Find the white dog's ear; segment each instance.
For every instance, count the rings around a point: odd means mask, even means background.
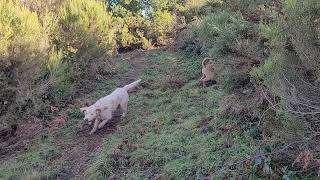
[[[100,112],[109,108],[107,107],[98,107],[100,108],[96,108],[96,112],[98,113],[102,113]]]
[[[80,108],[81,112],[84,113],[85,113],[88,107],[84,107]]]
[[[108,107],[98,107],[97,109],[96,107],[96,112],[100,112],[104,110],[108,109]]]

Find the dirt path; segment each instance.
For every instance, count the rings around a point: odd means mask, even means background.
[[[57,140],[56,144],[61,147],[63,151],[59,160],[65,161],[65,165],[60,171],[55,178],[56,179],[64,180],[71,179],[77,180],[82,178],[85,171],[88,167],[89,162],[99,153],[104,140],[108,138],[108,136],[116,131],[118,125],[121,126],[126,124],[126,120],[120,117],[116,117],[106,126],[93,135],[88,135],[90,130],[87,130],[77,133],[76,137],[72,137],[69,139]],[[111,63],[117,63],[117,61],[125,61],[129,63],[131,67],[128,73],[119,82],[118,86],[122,86],[139,78],[143,71],[146,65],[144,60],[151,55],[157,52],[157,50],[153,50],[151,51],[135,51],[119,55],[113,58]]]
[[[65,180],[73,179],[77,180],[82,178],[87,167],[89,162],[100,152],[100,148],[103,143],[103,140],[107,138],[111,133],[115,132],[117,125],[121,126],[126,124],[126,120],[119,117],[116,117],[106,126],[92,135],[88,135],[89,129],[77,133],[76,137],[72,137],[69,139],[64,139],[55,143],[64,150],[59,159],[63,161],[65,164],[64,166],[56,176],[54,179]]]

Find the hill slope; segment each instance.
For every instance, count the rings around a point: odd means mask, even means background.
[[[200,74],[201,63],[198,59],[190,57],[168,50],[157,49],[146,51],[135,51],[114,57],[110,62],[114,68],[108,76],[98,78],[96,90],[88,94],[84,94],[67,107],[55,113],[56,118],[53,122],[60,120],[61,123],[44,126],[37,124],[37,120],[30,120],[30,124],[37,125],[37,130],[23,129],[17,129],[21,136],[15,137],[14,143],[4,147],[8,149],[20,143],[20,147],[3,155],[1,160],[0,173],[0,179],[48,179],[183,179],[200,179],[240,177],[249,178],[267,177],[272,172],[270,159],[267,155],[271,147],[260,142],[257,124],[252,122],[249,117],[240,119],[235,114],[244,112],[241,105],[242,101],[236,94],[228,94],[222,90],[220,82],[204,88],[198,85]],[[102,129],[93,135],[89,137],[89,128],[82,129],[78,127],[83,123],[83,116],[79,109],[88,101],[95,101],[113,91],[116,87],[120,87],[138,78],[143,79],[137,91],[130,94],[129,111],[127,118],[116,117]],[[27,133],[31,134],[28,141],[22,136]],[[250,92],[246,98],[251,102],[251,97],[254,92]],[[28,123],[25,127],[33,127]]]

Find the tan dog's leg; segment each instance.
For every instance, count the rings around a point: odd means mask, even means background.
[[[201,81],[205,78],[205,74],[203,74],[199,81]]]
[[[203,84],[203,87],[206,87],[206,83],[205,85],[206,82],[211,80],[212,79],[207,77],[202,80]]]
[[[203,79],[205,78],[205,74],[202,74],[202,76],[198,82],[198,83],[202,83],[203,86]]]

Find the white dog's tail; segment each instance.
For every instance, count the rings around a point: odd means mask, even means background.
[[[139,80],[138,80],[134,82],[124,86],[123,89],[125,89],[127,92],[136,87],[141,80],[140,78]]]

